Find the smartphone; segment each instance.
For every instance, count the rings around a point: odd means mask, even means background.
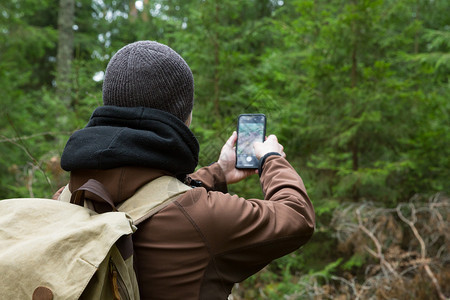
[[[237,132],[238,136],[236,146],[236,168],[245,169],[258,169],[259,160],[256,158],[253,146],[253,142],[264,142],[266,131],[266,118],[264,114],[242,114],[238,117]]]

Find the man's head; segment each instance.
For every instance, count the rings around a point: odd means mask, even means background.
[[[194,97],[194,84],[192,72],[182,57],[169,47],[153,41],[140,41],[128,45],[119,50],[112,58],[107,67],[103,87],[103,104],[125,107],[135,107],[140,106],[158,109],[171,113],[184,122],[189,118],[193,107]]]

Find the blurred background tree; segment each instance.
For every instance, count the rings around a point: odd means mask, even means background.
[[[200,167],[215,161],[222,145],[235,128],[237,116],[241,113],[262,112],[268,116],[268,132],[276,134],[285,148],[289,160],[303,177],[317,214],[317,229],[312,241],[302,249],[273,263],[269,267],[236,288],[234,298],[301,299],[308,297],[298,289],[307,291],[312,278],[323,278],[313,282],[336,292],[355,296],[356,284],[364,282],[364,271],[375,259],[365,250],[341,246],[349,244],[339,234],[343,224],[336,221],[336,216],[354,216],[358,205],[370,204],[387,213],[412,199],[437,199],[430,196],[440,193],[438,206],[427,206],[431,200],[423,200],[418,206],[433,212],[437,222],[422,221],[433,225],[438,233],[442,224],[448,224],[448,201],[450,158],[450,84],[450,27],[449,3],[443,0],[378,0],[374,1],[274,0],[59,0],[12,0],[0,2],[0,83],[2,87],[0,119],[0,198],[23,197],[50,197],[57,188],[67,182],[67,174],[59,168],[59,159],[65,143],[72,132],[84,126],[94,108],[101,105],[101,86],[107,62],[117,50],[126,44],[138,40],[155,40],[168,45],[181,54],[192,68],[196,84],[193,130],[201,144]],[[447,245],[441,252],[435,250],[431,266],[443,275],[436,280],[441,283],[448,279],[448,235],[442,234],[429,246]],[[246,181],[230,186],[230,191],[246,197],[263,197],[256,176]],[[331,287],[330,281],[342,282],[354,282],[353,292]],[[392,236],[402,253],[415,247],[398,236]],[[363,226],[354,219],[344,224],[361,229],[355,236],[364,236]],[[402,228],[405,237],[410,227],[401,222],[396,228]],[[432,297],[438,297],[436,290],[431,286]],[[341,284],[341,288],[352,288],[347,284]]]

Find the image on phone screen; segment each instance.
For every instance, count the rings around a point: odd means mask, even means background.
[[[236,168],[258,168],[258,164],[259,162],[255,155],[253,144],[255,141],[262,142],[264,141],[265,133],[266,119],[263,114],[244,114],[239,116],[238,123],[238,137],[236,149]]]

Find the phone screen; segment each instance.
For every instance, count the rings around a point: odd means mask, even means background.
[[[237,127],[238,136],[236,148],[236,168],[258,168],[258,164],[259,162],[255,155],[253,143],[257,141],[263,143],[265,135],[266,119],[263,114],[244,114],[239,116],[238,123],[238,129]]]

